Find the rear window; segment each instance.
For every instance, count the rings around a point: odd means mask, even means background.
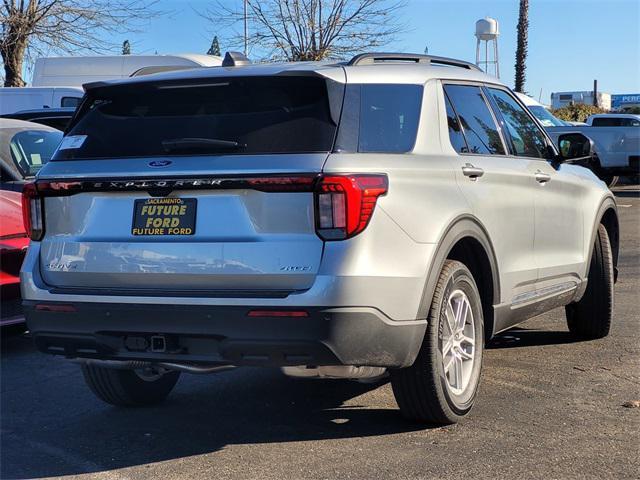
[[[332,148],[337,127],[332,117],[328,94],[328,80],[316,77],[256,77],[208,79],[207,84],[125,84],[96,90],[88,109],[68,133],[53,159],[135,157],[226,154],[256,154],[329,152]]]

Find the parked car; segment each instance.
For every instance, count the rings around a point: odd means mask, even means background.
[[[519,98],[536,117],[545,128],[553,140],[557,141],[560,135],[572,132],[580,132],[594,141],[594,158],[584,164],[588,167],[611,188],[617,183],[620,176],[636,178],[640,175],[640,128],[633,126],[633,118],[639,115],[621,114],[600,114],[590,116],[586,124],[577,122],[563,122],[555,117],[536,101],[523,94],[517,94]]]
[[[301,366],[347,378],[378,375],[387,368],[401,413],[416,421],[452,423],[469,413],[478,391],[485,341],[503,330],[556,307],[565,307],[569,329],[575,336],[594,339],[606,336],[611,325],[619,238],[615,197],[590,171],[571,163],[591,154],[591,142],[582,134],[560,135],[558,148],[509,89],[468,62],[418,54],[361,54],[344,63],[305,63],[234,66],[246,59],[227,54],[223,68],[186,70],[87,86],[87,97],[56,153],[23,193],[31,243],[21,274],[26,317],[38,349],[79,360],[88,385],[99,398],[114,405],[146,405],[164,400],[182,372],[211,372],[232,366]]]
[[[21,196],[18,192],[0,190],[0,297],[1,301],[0,310],[0,327],[24,323],[21,304],[19,272],[29,242],[29,238],[26,233],[23,222],[21,203]]]
[[[530,112],[536,117],[543,127],[549,127],[568,126],[570,123],[557,118],[551,113],[547,107],[527,95],[518,92],[514,92],[520,101],[522,101]]]
[[[80,87],[86,83],[115,79],[126,78],[136,73],[140,74],[151,69],[203,67],[220,66],[222,59],[217,56],[198,54],[180,54],[176,55],[112,55],[38,58],[35,63],[32,82],[33,86],[66,86],[70,85]]]
[[[601,127],[640,127],[640,115],[636,114],[612,113],[607,114],[598,114],[590,115],[587,119],[587,125]]]
[[[61,131],[44,125],[18,120],[0,118],[0,190],[12,190],[21,192],[25,181],[33,178],[44,164],[49,161],[61,140],[63,135]]]
[[[0,115],[0,118],[8,118],[22,120],[49,126],[59,130],[63,131],[69,123],[76,109],[75,107],[71,108],[50,108],[26,110],[19,111],[11,114]]]
[[[83,90],[79,87],[5,87],[0,89],[0,115],[11,114],[20,111],[33,109],[58,108],[77,108],[83,95]]]

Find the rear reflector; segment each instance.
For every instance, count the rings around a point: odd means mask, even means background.
[[[67,313],[78,312],[74,305],[67,304],[36,304],[35,310],[39,311],[58,312],[63,312]]]
[[[349,175],[322,176],[319,180],[316,188],[317,230],[318,235],[325,240],[341,240],[355,236],[364,230],[371,219],[378,197],[387,193],[388,187],[388,181],[386,175],[365,175],[355,174]]]
[[[303,310],[252,310],[247,313],[248,318],[249,317],[305,317],[309,316],[308,312]]]

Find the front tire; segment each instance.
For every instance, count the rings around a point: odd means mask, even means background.
[[[436,286],[428,318],[427,330],[419,354],[412,366],[391,372],[391,381],[394,394],[401,412],[406,417],[415,421],[439,424],[456,423],[471,410],[479,385],[482,361],[484,337],[482,307],[478,289],[471,273],[465,265],[458,261],[446,260]]]
[[[181,373],[172,370],[163,373],[107,368],[83,363],[82,370],[86,383],[97,397],[107,403],[117,406],[144,406],[157,404],[165,400],[174,387]]]
[[[565,309],[567,322],[569,330],[575,336],[586,339],[597,339],[605,337],[609,334],[613,314],[614,300],[614,280],[613,255],[608,234],[606,228],[600,223],[593,250],[588,275],[588,282],[586,290],[580,301],[567,305]]]

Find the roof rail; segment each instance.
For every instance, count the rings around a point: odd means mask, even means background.
[[[365,53],[354,56],[347,64],[348,66],[371,65],[378,63],[391,62],[412,62],[417,64],[442,65],[458,67],[473,70],[482,71],[479,67],[472,63],[445,57],[419,54],[395,53],[386,53]]]

